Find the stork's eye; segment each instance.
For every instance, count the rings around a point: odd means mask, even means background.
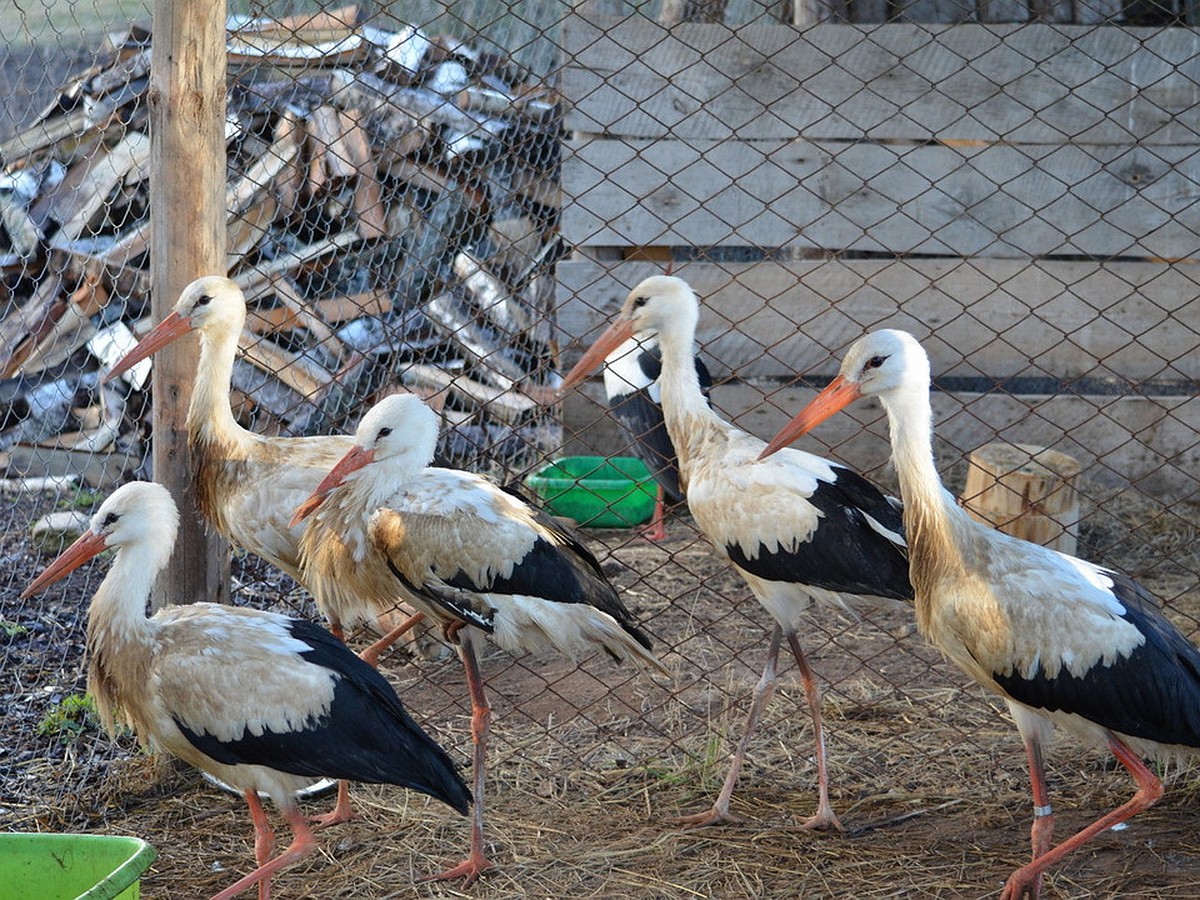
[[[393,433],[393,427],[384,427],[379,429],[377,437],[382,438],[389,436]]]
[[[645,306],[649,298],[645,296],[639,296],[633,299],[632,305],[634,309],[640,308]]]
[[[212,301],[212,296],[207,294],[201,294],[197,299],[195,305],[197,307],[201,307],[206,305]]]
[[[106,515],[102,523],[102,526],[107,527],[116,523],[120,518],[121,515],[111,512]]]
[[[864,368],[873,369],[881,367],[886,360],[886,356],[874,356],[867,361]]]

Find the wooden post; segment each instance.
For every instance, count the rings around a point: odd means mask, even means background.
[[[1076,481],[1081,468],[1078,461],[1064,453],[1027,444],[991,443],[971,453],[961,504],[975,519],[1007,533],[1072,555],[1076,553],[1079,516],[1079,505]]]
[[[155,0],[153,15],[154,47],[149,98],[151,113],[150,241],[153,315],[160,322],[188,282],[203,274],[225,273],[225,205],[226,169],[224,127],[226,88],[225,3],[220,0]],[[153,370],[153,463],[155,479],[169,488],[180,508],[181,522],[175,553],[158,586],[155,597],[175,603],[229,599],[229,565],[226,544],[208,529],[196,510],[191,485],[192,465],[187,445],[186,414],[198,357],[198,341],[183,339],[157,353]]]

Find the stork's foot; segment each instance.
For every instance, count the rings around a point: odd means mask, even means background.
[[[349,821],[356,818],[356,814],[349,800],[348,787],[348,782],[343,780],[338,782],[337,798],[334,809],[327,813],[309,818],[308,823],[315,829],[322,829],[334,825]]]
[[[1043,872],[1039,871],[1035,874],[1029,875],[1024,868],[1015,871],[1008,879],[1000,896],[1000,900],[1040,900]]]
[[[844,833],[845,828],[832,810],[820,810],[815,814],[794,827],[800,830],[809,831],[818,830],[833,831]]]
[[[744,824],[746,820],[742,817],[733,813],[726,807],[715,805],[708,810],[698,813],[673,818],[668,820],[670,823],[688,828],[695,828],[721,824]]]
[[[420,881],[439,881],[463,879],[463,887],[469,886],[479,879],[479,877],[494,869],[495,865],[481,853],[472,852],[467,858],[457,865],[440,873],[424,877]]]
[[[660,521],[648,525],[639,529],[639,535],[646,540],[655,542],[664,541],[667,537],[667,533],[664,522]]]

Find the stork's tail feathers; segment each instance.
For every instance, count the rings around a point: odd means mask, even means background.
[[[534,652],[550,647],[575,660],[601,648],[620,663],[630,659],[644,668],[655,670],[665,675],[671,674],[664,664],[651,652],[649,639],[635,626],[620,623],[606,612],[584,603],[552,603],[524,598],[512,598],[495,614],[493,640],[506,650]]]

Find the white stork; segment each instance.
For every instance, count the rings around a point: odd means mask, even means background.
[[[387,680],[317,625],[268,612],[211,603],[167,606],[148,618],[145,612],[153,583],[173,551],[179,515],[167,489],[151,482],[133,482],[118,489],[99,507],[86,532],[23,591],[22,599],[43,589],[107,548],[117,550],[111,568],[93,597],[88,611],[88,688],[109,731],[119,719],[135,731],[143,744],[169,753],[243,791],[254,823],[257,868],[213,898],[225,900],[258,883],[260,900],[268,896],[270,877],[314,849],[316,841],[296,803],[295,792],[317,776],[396,784],[426,793],[466,814],[471,797],[448,755],[409,716]],[[290,847],[272,859],[274,836],[257,795],[264,791],[282,811],[295,835]]]
[[[650,524],[641,533],[646,539],[656,541],[666,539],[664,506],[680,504],[684,498],[680,487],[677,454],[664,424],[658,382],[661,371],[661,353],[656,342],[649,340],[642,342],[632,337],[610,353],[604,361],[603,379],[609,411],[623,431],[633,452],[645,463],[657,483],[655,507]],[[695,355],[695,364],[699,383],[706,399],[712,384],[711,374],[700,357]]]
[[[396,394],[379,401],[361,420],[351,449],[296,513],[294,521],[311,518],[301,544],[305,580],[319,595],[343,592],[390,596],[403,584],[421,611],[457,638],[471,696],[475,807],[469,856],[460,864],[437,877],[445,879],[463,877],[469,884],[493,866],[483,850],[483,803],[486,744],[490,715],[473,641],[476,631],[486,632],[503,650],[535,652],[551,649],[573,657],[601,649],[620,662],[628,659],[666,673],[595,558],[577,538],[548,516],[479,475],[459,470],[429,467],[438,437],[438,416],[414,395]]]
[[[616,347],[636,335],[639,340],[658,339],[663,364],[659,382],[665,425],[678,454],[681,481],[692,516],[720,554],[729,560],[777,623],[743,734],[726,781],[711,810],[678,820],[686,824],[702,825],[735,819],[728,807],[751,736],[777,681],[777,657],[785,634],[800,670],[814,727],[819,799],[816,814],[802,823],[805,828],[842,828],[829,802],[819,691],[797,637],[810,603],[885,602],[911,598],[899,507],[852,470],[796,449],[765,462],[757,459],[765,443],[721,419],[704,399],[691,352],[700,311],[691,286],[676,276],[654,276],[643,281],[629,294],[617,319],[564,378],[563,391],[583,380]]]
[[[887,413],[893,455],[903,499],[918,623],[921,632],[972,678],[1004,698],[1025,744],[1030,769],[1034,814],[1031,832],[1032,861],[1010,875],[1001,896],[1005,900],[1039,896],[1043,873],[1091,838],[1152,805],[1163,793],[1162,783],[1139,757],[1163,758],[1200,749],[1200,652],[1169,622],[1145,588],[1117,572],[999,532],[974,521],[942,486],[933,458],[929,359],[916,338],[902,331],[880,329],[853,343],[833,381],[771,441],[764,455],[777,450],[861,396],[878,396]],[[1052,845],[1053,817],[1044,775],[1043,750],[1056,724],[1108,750],[1127,769],[1138,787],[1134,797],[1056,846]]]
[[[420,620],[408,618],[389,631],[378,624],[379,616],[408,603],[400,590],[388,600],[369,601],[352,593],[340,592],[335,601],[312,592],[301,571],[299,541],[302,528],[288,525],[296,506],[305,500],[333,465],[351,448],[352,440],[346,435],[287,437],[259,435],[240,426],[231,411],[229,395],[239,338],[245,326],[246,302],[236,282],[221,276],[206,276],[189,283],[168,315],[104,376],[107,382],[186,334],[200,332],[200,352],[186,423],[193,468],[192,486],[198,508],[207,521],[226,539],[278,567],[313,593],[335,636],[344,637],[344,629],[365,622],[384,632],[383,637],[362,651],[362,658],[375,666],[381,653]],[[321,818],[327,826],[354,817],[345,784],[340,784],[335,809]]]

